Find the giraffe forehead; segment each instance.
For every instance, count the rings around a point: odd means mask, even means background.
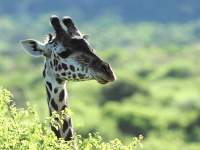
[[[50,43],[52,44],[47,44],[47,48],[53,50],[51,51],[57,52],[57,53],[62,51],[66,49],[65,48],[61,43]]]
[[[75,36],[75,37],[68,38],[64,38],[62,42],[56,41],[50,42],[46,44],[46,47],[49,49],[58,53],[63,51],[67,49],[68,48],[74,51],[79,52],[88,53],[93,52],[93,49],[88,42],[89,41],[87,41],[81,37],[79,37]]]

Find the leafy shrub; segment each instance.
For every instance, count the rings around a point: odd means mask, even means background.
[[[30,150],[39,149],[47,150],[56,149],[75,149],[86,150],[95,149],[104,150],[121,149],[125,150],[134,149],[138,144],[142,147],[141,143],[142,136],[139,136],[139,138],[133,138],[133,142],[127,146],[123,145],[119,139],[112,140],[106,143],[102,141],[102,137],[97,133],[92,134],[90,133],[88,134],[88,138],[82,138],[81,135],[76,135],[71,141],[66,143],[63,139],[57,139],[53,132],[46,126],[47,122],[51,121],[53,117],[47,118],[44,124],[39,119],[38,115],[35,109],[35,107],[31,107],[29,103],[27,103],[28,107],[27,109],[17,109],[14,102],[9,98],[13,96],[10,92],[4,89],[0,88],[0,111],[1,109],[0,118],[0,149],[13,149],[22,150],[27,149],[25,150],[32,149]],[[31,121],[27,121],[29,117],[32,117]]]
[[[104,97],[105,100],[115,100],[119,101],[124,100],[122,99],[128,97],[137,93],[141,93],[145,95],[149,94],[148,93],[139,83],[134,82],[130,82],[126,80],[121,80],[119,81],[118,81],[111,86],[105,87],[103,88],[102,93]]]
[[[166,74],[165,77],[181,78],[185,78],[190,77],[192,73],[191,72],[188,68],[182,68],[175,67],[171,68]]]
[[[152,71],[153,70],[147,69],[143,69],[141,70],[137,73],[138,75],[139,76],[144,78],[148,76]]]

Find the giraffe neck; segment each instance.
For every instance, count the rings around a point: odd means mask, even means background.
[[[47,98],[48,105],[50,113],[50,117],[54,111],[61,116],[61,111],[66,109],[67,107],[69,110],[68,101],[68,96],[66,86],[66,81],[61,82],[58,78],[56,78],[54,74],[52,72],[48,60],[46,60],[45,63],[45,68],[43,72],[44,80],[46,88]],[[63,123],[59,129],[57,130],[55,127],[51,126],[52,131],[56,134],[57,138],[62,138],[66,140],[67,141],[69,141],[72,136],[74,135],[73,131],[72,122],[71,118],[64,117],[66,118],[63,119]],[[55,119],[56,121],[56,118]]]

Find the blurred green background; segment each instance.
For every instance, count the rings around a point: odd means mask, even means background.
[[[45,35],[53,30],[49,23],[49,19],[52,14],[58,15],[61,19],[62,16],[70,16],[74,21],[82,33],[88,33],[92,35],[90,42],[96,51],[97,55],[111,64],[115,72],[118,79],[115,83],[104,86],[99,85],[96,81],[81,82],[77,83],[69,82],[67,84],[71,108],[74,113],[73,119],[76,132],[81,135],[85,136],[90,132],[99,132],[105,141],[117,138],[121,139],[125,143],[130,143],[132,138],[141,134],[144,136],[143,145],[145,150],[198,150],[200,146],[200,60],[200,0],[126,0],[103,0],[99,1],[89,0],[78,0],[74,1],[70,0],[15,0],[1,0],[0,5],[0,85],[11,91],[14,96],[14,100],[18,107],[26,107],[26,102],[30,101],[32,105],[36,105],[42,121],[49,115],[47,106],[45,89],[42,76],[43,64],[43,57],[30,57],[20,46],[19,41],[30,38],[44,41]]]

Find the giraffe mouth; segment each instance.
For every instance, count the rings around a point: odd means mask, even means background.
[[[98,83],[103,84],[103,85],[109,83],[109,81],[103,78],[99,77],[96,78],[96,79]]]

